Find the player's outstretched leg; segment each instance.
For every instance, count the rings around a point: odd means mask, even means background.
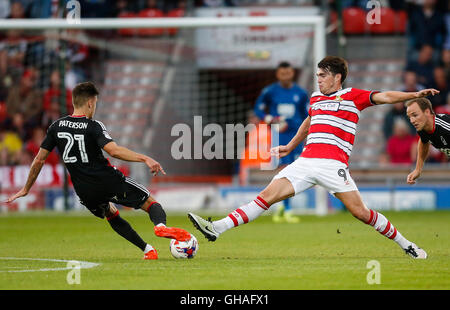
[[[217,221],[206,220],[195,214],[189,212],[188,217],[196,228],[210,241],[214,241],[224,232],[232,228],[252,221],[261,215],[265,211],[269,209],[272,204],[287,198],[293,196],[295,192],[290,182],[285,178],[281,178],[279,179],[274,179],[259,195],[256,199],[249,203],[238,208],[223,218]]]
[[[144,259],[158,259],[157,251],[151,246],[144,241],[142,239],[126,220],[121,217],[116,207],[110,203],[106,208],[105,213],[108,222],[113,229],[115,231],[121,236],[141,249],[144,253]]]
[[[364,204],[358,191],[349,191],[351,192],[336,193],[335,196],[342,201],[345,206],[352,214],[354,216],[366,224],[370,225],[375,228],[376,231],[388,238],[394,241],[410,256],[415,259],[427,259],[427,253],[415,244],[405,238],[391,223],[384,215],[376,211],[367,208]]]
[[[147,201],[140,207],[149,214],[150,219],[154,224],[154,231],[155,235],[159,237],[163,237],[173,239],[180,241],[188,241],[191,237],[190,233],[185,230],[180,228],[170,227],[166,227],[166,214],[164,210],[161,205],[157,202],[150,196]]]

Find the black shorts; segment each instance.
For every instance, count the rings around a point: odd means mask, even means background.
[[[84,184],[74,184],[75,189],[77,194],[80,198],[80,202],[96,216],[102,218],[104,218],[106,210],[108,210],[109,202],[111,202],[136,209],[140,208],[150,195],[149,191],[142,185],[127,176],[118,181],[112,183],[106,182],[98,187],[93,187],[92,185]]]

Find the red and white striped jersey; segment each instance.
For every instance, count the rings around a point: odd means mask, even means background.
[[[304,149],[300,156],[308,158],[322,158],[338,160],[348,165],[348,160],[352,150],[355,138],[357,126],[361,111],[368,107],[373,105],[371,98],[373,91],[369,91],[352,88],[346,88],[329,95],[325,95],[319,92],[314,92],[311,97],[310,102],[309,114],[311,118],[311,123]]]

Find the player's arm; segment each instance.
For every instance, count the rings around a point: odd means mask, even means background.
[[[415,170],[410,173],[407,177],[407,183],[410,184],[415,184],[415,180],[420,177],[425,161],[427,158],[429,153],[430,143],[431,142],[423,143],[421,139],[419,139],[417,146],[417,153],[416,166]]]
[[[257,117],[261,120],[268,124],[272,123],[273,117],[273,116],[269,114],[266,113],[267,106],[270,106],[271,102],[270,97],[269,86],[267,86],[267,87],[263,89],[261,93],[258,97],[255,104],[254,108],[254,112]]]
[[[271,149],[271,155],[277,156],[278,157],[282,157],[286,156],[291,152],[307,137],[309,130],[311,121],[311,117],[309,115],[303,122],[299,128],[296,134],[287,145],[282,145],[275,147]]]
[[[153,175],[157,175],[159,171],[160,173],[166,174],[162,167],[159,163],[148,156],[135,152],[125,147],[117,145],[115,142],[112,141],[103,146],[103,150],[107,152],[111,156],[125,161],[136,162],[144,162],[150,169]]]
[[[8,198],[6,202],[8,203],[12,202],[18,198],[25,196],[28,194],[31,188],[35,182],[42,168],[45,163],[45,161],[50,153],[48,150],[41,148],[40,149],[38,153],[34,159],[31,165],[29,173],[27,179],[26,183],[22,189],[20,191]]]
[[[433,95],[439,94],[439,91],[435,89],[426,89],[416,92],[412,92],[390,91],[373,93],[371,99],[373,103],[378,105],[381,104],[393,104],[399,102],[403,102],[408,100],[420,98],[425,97],[430,95],[435,96]]]

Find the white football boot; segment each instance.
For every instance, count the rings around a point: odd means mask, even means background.
[[[219,237],[219,233],[214,229],[213,224],[210,220],[206,220],[192,213],[188,213],[188,217],[195,227],[196,228],[210,241],[214,241]]]
[[[427,258],[427,254],[423,249],[419,248],[416,244],[412,243],[408,248],[404,249],[405,253],[415,259],[425,259]]]

